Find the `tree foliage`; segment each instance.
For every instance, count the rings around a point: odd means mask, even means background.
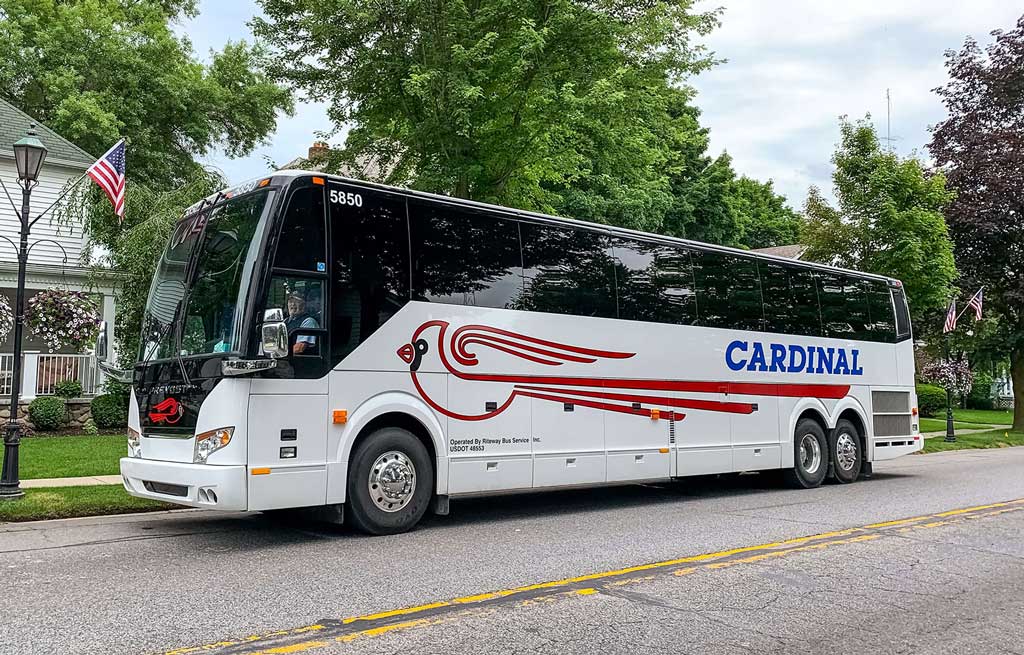
[[[195,0],[0,0],[0,95],[91,154],[99,156],[122,136],[129,140],[129,176],[150,185],[167,186],[187,179],[198,168],[194,158],[221,147],[231,156],[246,155],[274,129],[278,112],[292,110],[291,95],[262,74],[261,49],[242,42],[228,44],[221,52],[212,52],[207,66],[197,60],[187,39],[176,37],[169,22],[196,14]]]
[[[764,248],[799,243],[802,220],[799,214],[785,204],[786,198],[775,193],[772,181],[762,183],[742,175],[733,184],[727,202],[736,217],[737,235],[735,239],[738,244],[751,248]]]
[[[960,51],[948,51],[946,65],[950,78],[949,84],[936,90],[946,107],[949,117],[935,127],[929,149],[957,193],[946,214],[955,246],[957,262],[967,288],[985,287],[986,310],[999,315],[1004,348],[1009,349],[1015,398],[1014,429],[1024,430],[1024,255],[1024,78],[1024,15],[1011,31],[993,31],[994,40],[983,49],[969,37]]]
[[[508,0],[466,0],[443,3],[426,0],[403,0],[369,5],[355,0],[300,5],[284,0],[260,0],[265,16],[253,20],[254,31],[278,48],[277,73],[290,84],[330,103],[329,114],[335,123],[352,125],[337,168],[344,161],[380,171],[383,180],[420,189],[537,210],[554,211],[658,231],[673,200],[667,172],[673,162],[675,144],[693,138],[694,119],[678,109],[689,102],[691,91],[677,83],[713,62],[691,38],[708,32],[717,24],[717,12],[694,13],[691,0],[665,2],[550,0],[530,4]]]
[[[903,282],[913,317],[920,331],[926,324],[919,320],[931,311],[943,308],[949,300],[952,282],[956,275],[951,243],[942,213],[952,198],[941,173],[929,174],[915,157],[903,158],[881,149],[876,132],[868,119],[853,122],[843,119],[840,124],[841,138],[833,159],[836,168],[832,178],[838,206],[834,207],[813,187],[805,204],[806,222],[801,240],[808,245],[807,259],[898,278]]]

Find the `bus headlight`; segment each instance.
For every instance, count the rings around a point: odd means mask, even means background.
[[[207,459],[209,455],[229,444],[233,435],[234,427],[226,427],[202,433],[196,436],[194,459],[194,463],[206,463]]]
[[[142,457],[141,448],[141,437],[140,433],[129,427],[127,431],[127,437],[128,453],[129,457],[138,458]]]

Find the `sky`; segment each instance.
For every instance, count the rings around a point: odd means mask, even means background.
[[[698,91],[695,102],[702,112],[701,123],[710,128],[711,154],[729,152],[736,173],[772,182],[793,208],[801,208],[810,186],[818,186],[831,196],[832,157],[838,137],[838,119],[843,114],[855,119],[870,114],[882,138],[891,133],[890,145],[900,154],[927,157],[928,128],[943,119],[945,112],[933,89],[945,83],[944,51],[959,48],[969,34],[984,45],[993,29],[1011,29],[1024,11],[1024,3],[1014,0],[857,0],[698,0],[699,11],[722,7],[721,26],[702,41],[723,63],[687,81]],[[223,172],[231,184],[266,173],[269,161],[280,164],[304,154],[318,133],[332,129],[324,104],[300,97],[294,117],[281,116],[275,133],[249,156],[232,160],[218,153],[205,160]],[[252,40],[246,23],[259,9],[255,2],[202,0],[198,17],[176,26],[201,56],[231,40]],[[892,100],[888,129],[886,91]]]

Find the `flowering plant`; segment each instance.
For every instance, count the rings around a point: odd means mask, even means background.
[[[9,300],[6,295],[0,294],[0,341],[6,340],[12,329],[14,324],[14,317],[12,308]]]
[[[39,292],[28,301],[26,309],[26,323],[33,335],[42,339],[51,351],[66,347],[70,347],[80,351],[95,338],[100,320],[95,303],[83,292],[52,289]]]
[[[921,375],[925,380],[932,382],[952,391],[954,394],[962,396],[969,393],[973,384],[973,374],[966,360],[936,360],[927,364],[922,368]]]

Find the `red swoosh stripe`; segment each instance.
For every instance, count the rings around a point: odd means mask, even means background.
[[[678,398],[669,398],[657,396],[612,393],[604,392],[528,386],[516,386],[517,389],[555,393],[578,396],[599,398],[652,405],[656,405],[739,414],[751,414],[754,410],[754,405],[750,403],[724,402],[709,400]]]

